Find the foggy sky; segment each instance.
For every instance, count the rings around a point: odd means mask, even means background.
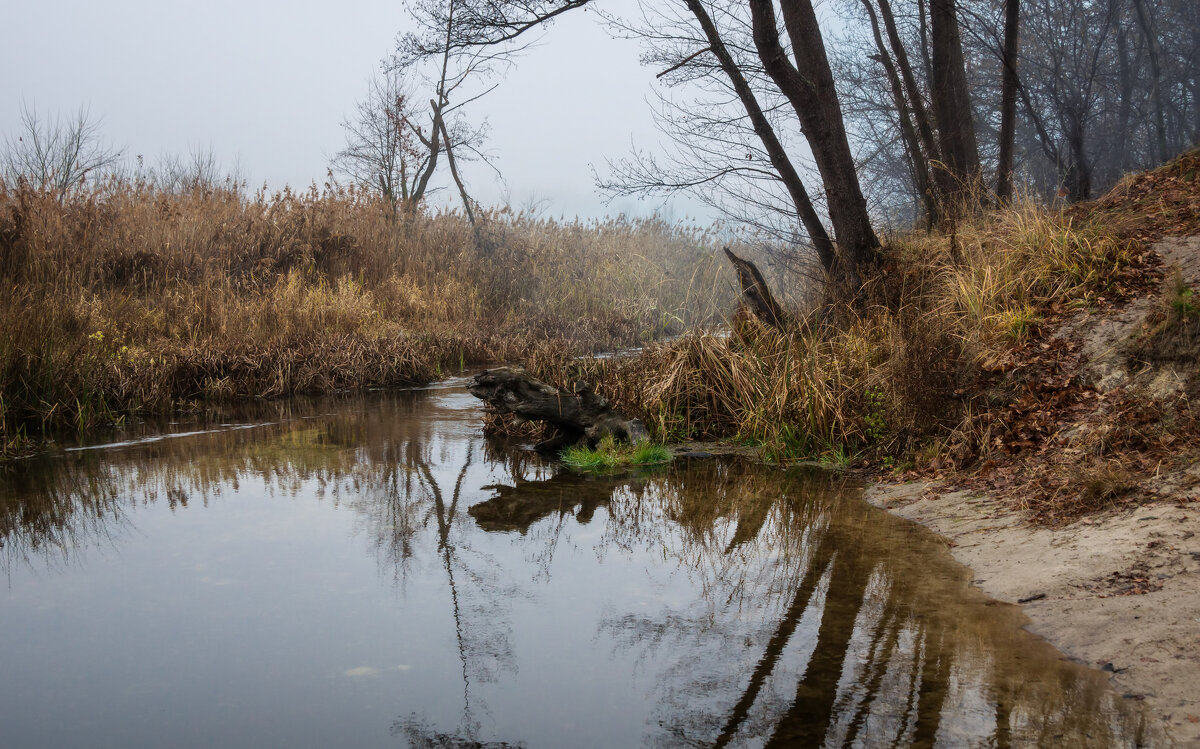
[[[340,123],[366,91],[368,79],[409,23],[402,1],[356,0],[336,4],[309,0],[210,0],[201,4],[148,1],[13,0],[0,8],[0,26],[7,31],[0,55],[0,135],[15,132],[22,100],[43,114],[70,113],[85,104],[102,120],[103,135],[131,159],[141,153],[151,165],[162,153],[187,154],[189,150],[210,148],[227,169],[236,163],[252,189],[266,182],[273,188],[324,183],[329,159],[345,142]],[[542,200],[549,215],[648,214],[661,204],[624,199],[606,207],[593,184],[592,165],[603,172],[605,159],[626,156],[632,144],[653,148],[659,141],[645,99],[655,84],[654,72],[640,67],[636,42],[611,39],[592,11],[576,11],[563,15],[538,46],[523,55],[497,91],[468,109],[473,120],[486,116],[490,124],[489,148],[507,183],[507,190],[485,166],[468,167],[471,194],[487,206],[506,200],[518,208]],[[678,201],[665,212],[677,218],[709,215],[692,201]]]

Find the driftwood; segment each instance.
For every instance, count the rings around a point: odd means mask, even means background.
[[[786,316],[779,304],[774,298],[765,280],[753,262],[738,257],[726,246],[724,251],[735,268],[741,288],[741,307],[766,324],[782,330],[786,323]]]
[[[594,392],[589,384],[581,380],[576,382],[570,391],[561,390],[536,379],[523,369],[504,367],[485,371],[475,376],[468,389],[476,397],[481,399],[499,413],[512,414],[522,419],[546,421],[559,430],[562,438],[554,441],[554,446],[568,445],[586,439],[593,447],[603,438],[610,435],[619,441],[633,441],[644,435],[644,427],[636,420],[630,420],[616,411],[607,400]]]

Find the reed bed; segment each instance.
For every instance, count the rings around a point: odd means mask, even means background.
[[[711,322],[732,303],[712,233],[653,220],[555,221],[505,210],[485,211],[474,227],[453,211],[400,214],[367,195],[350,190],[262,193],[207,187],[171,193],[137,181],[116,180],[71,192],[63,199],[22,186],[0,185],[0,430],[0,455],[16,454],[56,428],[88,429],[136,412],[169,410],[207,399],[259,397],[418,383],[474,363],[522,360],[531,350],[552,344],[572,356],[630,346]]]

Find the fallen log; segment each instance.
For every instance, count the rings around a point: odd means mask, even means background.
[[[615,410],[607,400],[594,392],[589,384],[582,380],[577,381],[569,391],[556,388],[533,377],[522,368],[502,367],[485,371],[475,376],[468,388],[472,395],[482,400],[498,413],[514,415],[522,419],[546,421],[559,430],[561,438],[555,441],[555,446],[563,446],[585,440],[593,447],[607,435],[619,441],[634,441],[644,436],[645,431],[640,422],[629,419]]]
[[[781,307],[773,296],[765,280],[753,262],[738,257],[726,246],[723,250],[733,265],[741,287],[741,307],[764,323],[781,330],[785,327],[786,317]]]

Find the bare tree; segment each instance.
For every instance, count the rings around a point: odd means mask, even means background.
[[[395,70],[385,70],[371,79],[366,97],[358,102],[353,116],[344,120],[342,126],[346,136],[346,146],[334,156],[331,165],[336,172],[346,177],[360,187],[378,194],[394,207],[411,202],[431,158],[431,151],[418,141],[412,120],[411,96],[404,90],[402,80]]]
[[[105,144],[100,138],[100,120],[91,116],[90,107],[82,106],[70,118],[57,115],[43,119],[32,106],[22,103],[18,131],[5,137],[0,162],[0,170],[5,180],[13,184],[24,182],[38,189],[51,192],[61,201],[70,190],[82,184],[89,175],[95,175],[116,165],[121,155],[120,151]]]
[[[1013,172],[1016,119],[1017,90],[1020,83],[1018,72],[1019,35],[1020,19],[1020,0],[1004,0],[1004,33],[1002,50],[1000,58],[1003,69],[1003,78],[1000,105],[1000,119],[996,189],[996,196],[1002,205],[1011,201],[1013,190]]]
[[[468,219],[474,224],[474,212],[459,165],[460,160],[480,159],[490,164],[480,147],[486,133],[486,124],[471,128],[462,116],[462,109],[496,89],[497,84],[491,82],[497,70],[507,65],[516,50],[510,47],[499,51],[468,43],[477,22],[477,5],[467,0],[420,0],[409,7],[418,27],[399,38],[389,72],[394,75],[424,79],[434,89],[429,104],[427,124],[416,124],[416,113],[406,116],[406,121],[427,155],[410,193],[410,200],[415,204],[425,196],[441,155],[445,153],[447,163]]]
[[[1090,152],[1091,130],[1097,119],[1103,91],[1105,54],[1118,10],[1117,0],[1095,3],[1078,0],[1034,0],[1026,4],[1030,12],[1027,25],[1027,54],[1022,55],[1022,68],[1029,72],[1023,76],[1022,100],[1026,113],[1035,126],[1041,148],[1060,173],[1064,191],[1073,201],[1092,197],[1094,166]]]
[[[609,162],[610,176],[596,180],[603,189],[614,195],[692,193],[739,225],[798,249],[775,257],[795,269],[810,272],[814,251],[822,273],[833,268],[835,249],[822,220],[817,202],[809,196],[790,144],[799,133],[781,105],[785,102],[758,64],[749,34],[748,12],[740,2],[711,3],[712,10],[695,0],[675,5],[643,5],[644,19],[635,25],[610,15],[605,18],[616,32],[644,43],[643,64],[662,69],[658,76],[669,88],[657,92],[656,125],[673,143],[661,157],[637,150],[630,157]]]
[[[211,146],[192,146],[186,156],[166,153],[159,156],[154,166],[142,172],[142,155],[137,156],[138,170],[136,176],[153,186],[156,190],[172,193],[182,193],[194,190],[240,189],[243,182],[238,164],[226,172]]]
[[[799,118],[798,125],[812,151],[824,188],[826,209],[836,237],[836,251],[829,261],[832,278],[848,290],[856,287],[861,266],[874,260],[879,243],[871,225],[844,128],[841,111],[821,35],[810,0],[790,0],[783,3],[784,19],[795,64],[782,43],[771,2],[751,0],[752,36],[761,66]],[[519,43],[523,36],[570,10],[585,6],[589,0],[517,0],[513,2],[490,2],[459,0],[457,32],[445,36],[444,49],[481,55],[507,44]],[[733,59],[707,5],[689,0],[684,3],[703,33],[706,44],[691,53],[692,58],[710,52],[729,82],[769,157],[772,169],[786,168],[784,160],[772,155],[771,131],[751,88],[744,84],[744,69]],[[788,185],[794,208],[812,237],[820,238],[819,218],[805,210],[799,191]],[[491,60],[504,52],[489,52]]]
[[[1162,94],[1162,73],[1160,45],[1149,10],[1147,0],[1133,0],[1138,25],[1146,40],[1151,74],[1150,98],[1154,113],[1155,139],[1158,160],[1164,161],[1169,157],[1167,141],[1163,99]]]
[[[784,25],[791,43],[792,62],[781,42],[773,3],[769,0],[750,0],[754,42],[766,71],[792,106],[812,152],[823,182],[827,208],[837,241],[838,252],[833,271],[834,281],[852,291],[857,291],[860,267],[874,261],[879,244],[870,220],[847,137],[841,109],[819,24],[811,0],[784,0],[781,5]]]
[[[932,76],[930,88],[945,164],[954,180],[948,198],[959,205],[951,206],[951,210],[956,211],[969,205],[980,178],[980,160],[966,75],[964,56],[959,28],[957,4],[954,0],[930,0],[932,47]]]

